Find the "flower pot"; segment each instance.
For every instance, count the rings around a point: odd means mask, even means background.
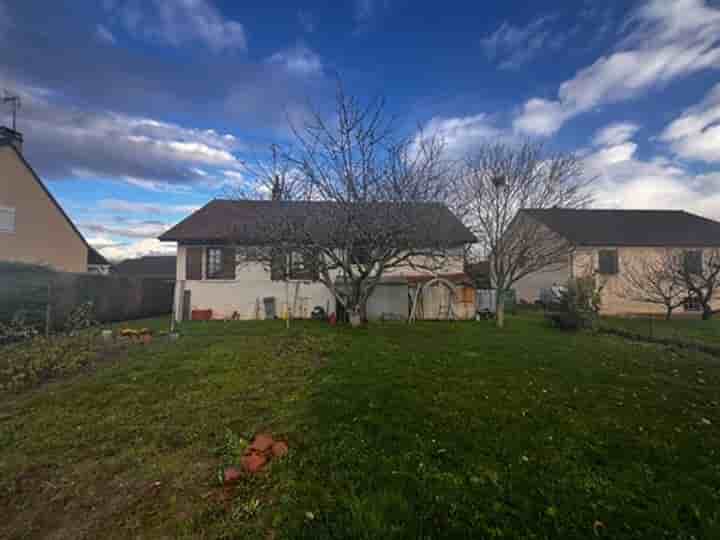
[[[143,334],[142,337],[142,342],[147,345],[151,343],[153,338],[152,334]]]

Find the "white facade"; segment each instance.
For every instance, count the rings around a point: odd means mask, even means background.
[[[235,279],[210,279],[190,280],[186,279],[186,246],[179,245],[177,251],[177,277],[175,295],[175,315],[178,320],[182,320],[184,296],[189,291],[190,301],[190,310],[212,310],[212,318],[217,319],[237,318],[242,319],[264,319],[265,315],[263,299],[267,297],[274,297],[277,315],[283,317],[287,315],[290,306],[294,307],[293,318],[307,318],[315,306],[321,306],[329,313],[336,311],[336,301],[330,291],[320,282],[300,281],[273,281],[269,271],[260,263],[238,263],[235,274]],[[447,273],[463,272],[463,262],[460,249],[457,253],[448,257],[440,272]],[[405,275],[416,275],[425,273],[408,266],[407,271],[395,269],[387,274],[395,278]],[[369,311],[382,311],[383,300],[372,297],[369,303]],[[205,279],[207,263],[206,259],[208,246],[203,246],[202,255],[202,274]],[[397,288],[386,293],[397,296]]]

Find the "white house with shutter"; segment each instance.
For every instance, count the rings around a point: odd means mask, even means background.
[[[322,216],[331,210],[332,203],[308,201],[247,201],[213,200],[162,235],[159,240],[177,242],[176,303],[176,317],[181,320],[193,317],[193,313],[205,312],[213,318],[261,319],[271,315],[266,309],[266,300],[274,304],[275,315],[283,316],[291,311],[294,318],[307,318],[317,305],[330,313],[341,309],[332,293],[318,278],[312,261],[304,260],[301,252],[286,246],[279,257],[274,258],[269,269],[267,262],[253,261],[252,251],[277,240],[268,240],[264,226],[269,220],[302,219],[310,215],[319,217],[313,224],[323,223]],[[442,204],[418,203],[407,214],[411,227],[421,237],[447,246],[447,254],[437,272],[422,271],[412,267],[394,269],[380,283],[368,302],[368,318],[390,317],[402,319],[409,315],[410,290],[420,282],[439,276],[457,284],[457,294],[449,295],[443,288],[429,288],[425,300],[425,318],[434,318],[445,312],[446,304],[453,302],[454,314],[459,318],[474,317],[474,292],[464,271],[463,261],[464,245],[477,241],[470,231]],[[342,237],[342,230],[333,230],[334,234]]]

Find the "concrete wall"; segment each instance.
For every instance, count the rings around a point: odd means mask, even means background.
[[[233,314],[242,319],[264,318],[263,297],[276,297],[276,312],[282,316],[295,306],[293,318],[308,318],[314,306],[320,306],[332,312],[336,310],[336,302],[334,297],[322,283],[291,281],[288,286],[284,281],[272,281],[268,270],[260,263],[241,263],[236,267],[236,280],[186,280],[186,246],[179,245],[177,252],[176,316],[179,320],[182,315],[182,300],[184,291],[190,291],[191,309],[213,309],[213,318],[231,318]],[[369,316],[378,318],[384,313],[395,313],[407,316],[407,308],[399,310],[399,302],[404,298],[407,306],[407,285],[393,285],[383,285],[369,303]],[[462,270],[462,259],[459,252],[443,265],[442,272],[457,272]],[[408,267],[407,269],[395,269],[387,275],[397,277],[409,274],[431,274]],[[206,268],[206,250],[203,248],[203,276]],[[298,301],[295,303],[296,291]]]
[[[72,272],[86,272],[88,251],[86,245],[19,157],[13,148],[5,146],[0,148],[0,206],[15,209],[15,232],[0,232],[0,260],[49,265],[57,269]]]

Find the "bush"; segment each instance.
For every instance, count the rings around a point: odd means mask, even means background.
[[[53,336],[49,338],[42,336],[38,336],[23,342],[11,344],[3,347],[0,359],[0,390],[6,390],[15,391],[38,384],[56,377],[76,371],[90,364],[96,353],[95,335],[87,332],[74,336]]]
[[[550,305],[546,316],[554,326],[566,330],[595,329],[598,320],[601,298],[601,288],[597,286],[594,276],[570,279],[566,287],[558,301]]]

